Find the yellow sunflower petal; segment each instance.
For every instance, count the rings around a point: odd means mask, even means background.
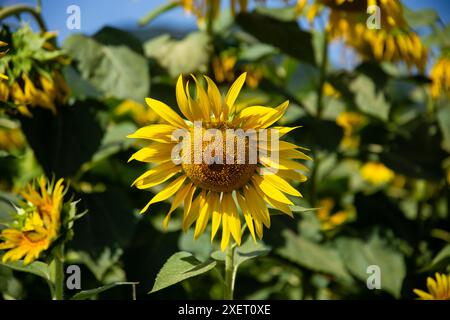
[[[212,108],[212,110],[214,114],[216,119],[219,119],[222,111],[222,98],[219,90],[215,83],[208,77],[206,75],[205,78],[208,84],[208,96],[211,102]]]
[[[183,81],[183,77],[184,76],[180,75],[177,81],[176,88],[176,98],[179,108],[182,113],[188,120],[193,121],[192,113],[191,113],[189,105],[189,102],[184,89]]]
[[[180,205],[185,199],[186,197],[189,193],[193,185],[193,183],[189,183],[181,188],[179,192],[177,192],[174,198],[169,211],[163,221],[163,226],[164,230],[166,230],[171,217],[171,215]]]
[[[226,117],[228,116],[228,112],[232,111],[233,108],[236,100],[241,90],[243,85],[244,85],[247,73],[243,73],[236,79],[230,88],[226,95],[225,100],[225,104],[224,108],[228,110],[225,115]]]
[[[246,224],[255,242],[256,242],[255,230],[254,229],[253,218],[251,212],[250,212],[246,203],[246,199],[238,192],[237,193],[237,200],[240,207],[243,213]]]
[[[293,205],[293,203],[279,190],[271,184],[266,181],[268,180],[263,180],[260,176],[256,175],[255,175],[251,178],[253,182],[253,183],[261,189],[265,194],[282,203],[288,204],[289,205]]]
[[[168,106],[162,102],[159,101],[151,98],[146,98],[145,100],[149,107],[163,119],[174,126],[178,127],[179,128],[188,128],[188,127],[184,120],[174,111]]]
[[[172,161],[168,161],[157,166],[149,170],[136,179],[131,186],[135,185],[138,189],[144,189],[149,188],[155,186],[164,182],[173,176],[181,170],[181,166],[177,166],[172,163]]]
[[[228,223],[230,231],[234,239],[239,246],[241,242],[241,224],[239,216],[236,205],[231,193],[224,193],[222,201],[223,205],[223,216],[227,216],[226,220]]]
[[[171,139],[173,132],[179,128],[171,125],[165,124],[154,124],[152,125],[146,126],[139,129],[134,133],[127,136],[129,138],[145,139],[152,140],[163,143],[174,143]]]
[[[219,228],[222,217],[222,207],[219,196],[215,199],[216,201],[212,215],[212,221],[211,238],[211,242],[212,242]]]
[[[149,207],[152,204],[163,201],[169,198],[175,194],[182,186],[187,177],[184,175],[182,175],[171,183],[161,191],[154,196],[149,202],[141,211],[141,213],[144,213]]]

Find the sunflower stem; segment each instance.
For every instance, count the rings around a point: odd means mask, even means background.
[[[38,25],[42,32],[46,32],[47,30],[46,25],[40,13],[40,8],[34,8],[30,6],[21,4],[17,4],[19,5],[12,5],[4,8],[0,10],[0,20],[2,20],[10,16],[14,16],[18,15],[22,13],[29,13],[36,21]]]
[[[64,298],[64,244],[62,244],[56,248],[55,261],[55,271],[55,276],[54,285],[55,287],[53,299],[56,300],[63,300]]]
[[[320,68],[319,85],[317,91],[316,121],[320,121],[322,117],[323,109],[323,101],[324,87],[326,80],[326,69],[328,62],[328,35],[325,28],[324,33],[321,61]],[[318,158],[316,153],[314,157],[315,161],[313,162],[313,166],[311,174],[310,182],[310,205],[314,207],[316,206],[317,198],[317,180],[317,174],[320,163],[320,159]]]
[[[229,245],[226,252],[225,265],[225,271],[224,294],[224,300],[233,300],[234,293],[234,289],[236,274],[236,269],[234,265],[234,255],[235,245]]]

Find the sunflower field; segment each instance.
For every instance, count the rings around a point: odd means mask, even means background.
[[[430,2],[431,9],[417,8],[407,0],[237,0],[43,1],[0,0],[0,300],[170,299],[313,300],[393,299],[450,300],[450,22],[444,17],[447,1]],[[113,19],[92,32],[83,28],[113,8],[126,18],[138,3],[141,9],[128,26],[115,25]],[[52,30],[49,15],[58,6],[66,31]]]

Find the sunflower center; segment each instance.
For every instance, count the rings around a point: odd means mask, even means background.
[[[226,127],[222,126],[217,129],[215,134],[210,134],[206,140],[204,139],[200,142],[191,139],[191,148],[186,152],[182,151],[182,167],[186,174],[196,186],[216,192],[230,192],[240,188],[248,182],[256,170],[257,164],[252,161],[249,152],[249,137],[235,134],[226,131]]]

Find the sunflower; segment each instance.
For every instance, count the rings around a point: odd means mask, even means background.
[[[202,22],[208,15],[210,9],[214,19],[220,13],[221,4],[221,0],[171,0],[180,4],[184,9],[186,13],[193,14]],[[246,12],[249,6],[249,0],[229,0],[231,12],[234,15],[239,12]],[[293,1],[295,0],[283,0],[284,4],[288,4],[290,2],[296,2],[299,7],[302,0]],[[254,3],[265,3],[267,0],[255,0]]]
[[[5,264],[8,261],[17,261],[24,258],[24,264],[28,264],[37,259],[42,252],[48,249],[51,244],[58,236],[60,225],[60,216],[63,202],[64,190],[63,179],[58,180],[55,184],[47,183],[45,178],[41,177],[38,181],[38,187],[29,184],[21,194],[27,202],[17,211],[16,220],[11,227],[3,230],[0,234],[0,249],[7,250],[2,259]]]
[[[70,94],[70,90],[62,72],[63,67],[69,63],[69,59],[51,43],[56,34],[48,32],[40,34],[32,32],[29,26],[25,25],[10,35],[9,31],[3,30],[0,36],[10,39],[11,53],[3,57],[0,61],[0,71],[5,72],[9,75],[9,80],[0,82],[0,101],[16,106],[21,113],[29,114],[28,108],[40,107],[48,109],[55,113],[58,105],[66,104]]]
[[[222,225],[221,247],[223,251],[228,245],[231,236],[237,244],[241,243],[241,211],[247,227],[255,241],[263,237],[263,226],[270,228],[269,206],[292,217],[292,212],[290,207],[293,203],[286,195],[301,197],[300,193],[288,181],[306,181],[305,175],[297,170],[307,171],[305,166],[292,159],[310,160],[297,145],[284,141],[278,141],[276,134],[280,137],[295,129],[294,127],[273,127],[270,131],[270,136],[261,133],[282,117],[288,106],[287,101],[275,108],[260,106],[251,106],[238,111],[235,102],[246,78],[245,72],[237,78],[223,99],[215,83],[209,78],[205,76],[208,87],[206,91],[197,79],[192,76],[196,86],[196,100],[190,96],[189,80],[185,85],[181,74],[176,85],[176,96],[178,107],[187,120],[184,119],[164,103],[150,98],[146,99],[147,105],[167,123],[156,124],[141,128],[128,137],[151,140],[148,145],[131,156],[130,160],[157,164],[136,179],[133,185],[140,189],[146,189],[174,179],[150,200],[140,213],[144,213],[153,204],[173,197],[172,204],[162,224],[166,229],[172,213],[184,202],[182,229],[185,231],[196,221],[194,236],[196,240],[205,230],[211,219],[211,242]],[[244,131],[259,130],[256,141],[260,152],[252,160],[252,139],[236,133],[240,130]],[[184,132],[181,146],[175,137],[174,132]],[[196,139],[198,132],[209,139]],[[272,154],[279,154],[278,161],[274,160]]]
[[[442,56],[433,66],[430,73],[430,77],[432,81],[431,88],[431,94],[433,98],[437,98],[443,93],[450,97],[450,56]]]
[[[435,280],[431,277],[427,277],[427,284],[428,292],[418,289],[414,289],[414,293],[419,296],[419,299],[424,300],[450,300],[450,275],[435,273]]]
[[[341,39],[348,45],[353,48],[365,59],[374,59],[378,61],[386,61],[394,63],[402,61],[410,68],[415,65],[419,71],[423,72],[425,68],[427,60],[427,51],[417,34],[411,30],[404,17],[402,6],[399,0],[315,0],[306,13],[307,18],[311,23],[321,11],[322,8],[329,8],[329,14],[326,29],[329,35],[330,39]],[[368,17],[367,12],[370,6],[378,6],[381,12],[379,29],[369,29],[366,25]],[[298,10],[301,12],[307,1],[303,1]]]
[[[385,165],[379,162],[367,162],[361,167],[360,172],[361,175],[364,180],[376,186],[382,185],[387,183],[393,180],[395,175],[393,171],[385,166]]]
[[[0,79],[4,79],[6,80],[9,78],[4,74],[0,73]],[[8,45],[7,44],[7,43],[0,41],[0,48],[2,48]],[[6,51],[0,51],[0,58],[4,56],[6,53]]]

